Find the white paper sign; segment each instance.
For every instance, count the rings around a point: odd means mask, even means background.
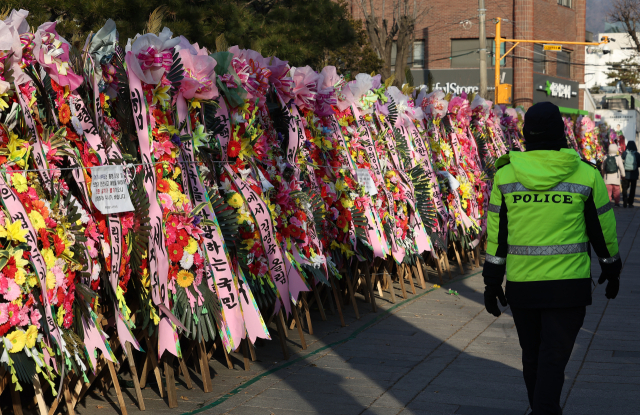
[[[377,195],[378,192],[375,184],[368,169],[358,168],[356,173],[357,175],[358,183],[362,185],[365,189],[365,192],[371,196]]]
[[[121,165],[111,165],[91,168],[92,175],[91,190],[93,203],[100,212],[106,215],[116,213],[133,211],[134,209],[129,194],[124,172]]]

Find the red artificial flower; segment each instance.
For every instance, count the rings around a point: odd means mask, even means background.
[[[348,224],[347,219],[343,216],[342,215],[337,218],[336,224],[339,229],[344,229],[347,225]]]
[[[4,337],[6,333],[12,328],[11,324],[8,322],[0,326],[0,337]]]
[[[289,228],[284,228],[281,233],[284,238],[286,238],[290,237],[290,232]]]
[[[160,164],[159,164],[155,166],[156,173],[158,180],[161,180],[163,178],[164,170],[162,165]]]
[[[3,270],[3,272],[7,278],[9,278],[14,279],[17,271],[17,269],[15,260],[13,256],[11,256],[8,261]]]
[[[65,245],[63,240],[55,234],[53,234],[53,240],[55,248],[55,253],[56,257],[60,257],[60,256],[65,250]]]
[[[160,179],[157,184],[157,187],[158,191],[165,193],[167,193],[170,191],[170,187],[169,182],[163,179]]]
[[[42,241],[42,249],[46,249],[50,247],[52,245],[49,241],[49,234],[48,236],[47,231],[45,228],[41,228],[38,232],[38,240],[39,238],[41,243]]]
[[[183,248],[180,244],[176,243],[175,243],[169,246],[169,255],[170,259],[174,262],[178,262],[182,259],[183,255]]]
[[[291,236],[295,238],[299,238],[301,233],[301,229],[294,225],[290,225],[288,228]]]
[[[71,113],[70,109],[68,105],[63,103],[58,109],[59,120],[61,124],[66,124],[70,121]]]
[[[235,140],[231,140],[228,145],[227,151],[228,155],[228,157],[233,158],[238,156],[241,148],[240,142]]]
[[[307,217],[305,213],[303,211],[299,210],[295,213],[295,217],[299,220],[302,221],[306,221]]]
[[[189,244],[189,236],[185,230],[183,229],[178,229],[176,235],[176,244],[177,244],[184,248],[185,247]]]

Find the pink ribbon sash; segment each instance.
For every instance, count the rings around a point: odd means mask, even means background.
[[[150,218],[149,256],[148,260],[151,280],[151,290],[153,302],[164,314],[159,325],[158,346],[158,355],[160,359],[166,349],[177,358],[181,355],[174,326],[169,322],[169,318],[179,322],[169,311],[168,285],[168,274],[169,262],[163,230],[162,211],[157,200],[156,185],[156,176],[150,150],[150,140],[148,127],[145,96],[142,90],[141,82],[134,72],[129,69],[128,73],[134,122],[137,132],[142,159],[144,163],[143,170],[145,174],[144,185],[150,204],[149,212]],[[128,52],[125,58],[128,68],[133,57],[132,52]]]

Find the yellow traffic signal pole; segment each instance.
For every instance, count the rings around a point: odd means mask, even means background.
[[[509,104],[509,102],[500,102],[499,98],[500,82],[500,61],[503,59],[521,43],[531,43],[559,45],[574,45],[595,46],[609,43],[609,37],[603,37],[601,42],[580,42],[536,40],[514,39],[501,38],[501,18],[496,18],[495,37],[495,66],[495,80],[494,103],[497,104]],[[514,45],[501,56],[500,53],[502,43],[514,43]]]

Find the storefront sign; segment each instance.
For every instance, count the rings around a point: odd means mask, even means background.
[[[441,90],[446,93],[450,93],[459,95],[463,92],[468,93],[478,93],[480,81],[479,69],[421,69],[419,70],[412,70],[415,85],[431,85],[432,90]],[[513,84],[513,68],[505,68],[501,70],[500,83]],[[488,91],[494,91],[494,69],[487,69]]]
[[[549,101],[559,106],[564,107],[579,109],[579,83],[574,81],[533,73],[534,86],[533,97],[533,103]]]

